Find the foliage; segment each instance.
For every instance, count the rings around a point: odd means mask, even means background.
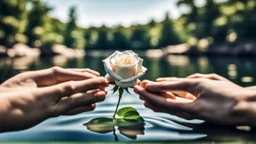
[[[241,41],[245,39],[255,40],[256,36],[254,33],[256,26],[256,21],[255,17],[256,13],[256,0],[229,0],[222,2],[217,2],[214,0],[204,0],[204,4],[200,6],[196,5],[196,0],[178,0],[177,5],[182,14],[178,19],[172,20],[167,13],[164,20],[160,22],[156,22],[152,19],[148,24],[140,25],[133,25],[129,27],[116,26],[110,27],[102,26],[98,28],[93,27],[89,28],[81,28],[76,25],[77,18],[76,7],[70,7],[69,18],[68,23],[63,23],[58,20],[48,16],[49,12],[53,9],[43,2],[39,0],[0,0],[0,44],[10,48],[17,43],[24,43],[32,47],[38,47],[48,49],[54,44],[63,44],[71,48],[92,49],[143,49],[158,48],[185,42],[192,43],[196,45],[200,39],[206,38],[214,43]]]

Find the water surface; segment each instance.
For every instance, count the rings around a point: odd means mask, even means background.
[[[200,120],[186,120],[172,115],[161,113],[156,113],[151,110],[144,107],[143,103],[134,92],[130,89],[132,94],[124,93],[120,107],[129,106],[136,108],[146,121],[146,122],[132,126],[124,126],[102,127],[95,129],[88,128],[85,124],[100,118],[111,118],[115,109],[118,96],[109,92],[105,101],[97,104],[95,111],[72,116],[62,116],[49,119],[32,128],[26,130],[13,132],[0,133],[0,142],[15,141],[19,142],[24,141],[28,142],[39,141],[126,141],[182,141],[186,140],[207,141],[255,141],[254,135],[254,131],[249,132],[232,128],[206,124]],[[140,79],[145,79],[154,80],[159,77],[173,76],[178,77],[185,77],[196,72],[201,73],[216,73],[223,76],[240,85],[244,86],[248,86],[256,84],[255,80],[256,76],[255,72],[256,70],[255,58],[218,57],[193,57],[172,55],[161,58],[151,58],[143,56],[144,62],[144,66],[148,68],[147,73]],[[69,68],[83,68],[87,67],[98,71],[105,76],[102,60],[110,54],[106,53],[102,54],[96,53],[92,53],[81,59],[70,59],[60,56],[40,58],[23,58],[9,59],[11,58],[0,59],[0,81],[2,82],[8,78],[23,71],[47,68],[56,65]],[[107,89],[111,90],[112,86]]]

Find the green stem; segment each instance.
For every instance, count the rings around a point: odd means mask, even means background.
[[[120,102],[121,98],[122,98],[122,94],[119,93],[119,97],[118,102],[116,106],[116,107],[113,117],[115,120],[116,113],[117,113]]]

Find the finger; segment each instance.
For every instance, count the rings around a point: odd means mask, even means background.
[[[96,90],[91,90],[91,91],[84,93],[79,93],[72,95],[68,97],[64,97],[58,102],[55,105],[51,110],[50,112],[55,113],[59,113],[56,115],[60,115],[65,113],[71,110],[73,111],[77,111],[81,110],[78,108],[80,107],[89,106],[97,102],[103,101],[105,98],[106,93],[104,91]],[[74,110],[73,109],[79,109],[80,110]]]
[[[137,78],[136,85],[140,85],[141,81],[138,79]]]
[[[145,101],[144,106],[151,109],[155,112],[161,112],[161,110],[153,105],[154,104],[151,104],[147,102],[146,103]]]
[[[78,114],[84,112],[90,111],[94,110],[96,105],[94,104],[93,104],[89,106],[83,106],[76,108],[70,110],[63,114],[64,115],[73,115]]]
[[[154,112],[163,112],[178,116],[179,117],[184,118],[188,120],[196,118],[194,116],[188,113],[180,111],[176,112],[178,111],[169,111],[166,109],[161,109],[154,106],[155,105],[148,102],[146,102],[144,103],[145,107],[152,109]]]
[[[156,92],[158,93],[154,93],[160,96],[168,98],[173,98],[174,99],[177,97],[171,92]],[[155,82],[154,82],[147,80],[143,80],[140,85],[141,87],[145,89],[147,84],[153,83],[157,83]]]
[[[229,80],[223,77],[213,73],[211,74],[205,74],[195,73],[197,74],[193,74],[187,77],[188,78],[203,78],[215,80],[228,81],[229,81]]]
[[[41,95],[53,97],[59,99],[62,97],[69,96],[76,93],[82,93],[88,91],[88,90],[99,89],[103,91],[105,91],[105,87],[108,86],[108,83],[105,78],[101,77],[96,77],[98,78],[87,79],[89,80],[77,81],[72,81],[66,82],[52,86],[37,89],[38,94]]]
[[[65,69],[58,67],[54,67],[49,69],[44,70],[34,71],[29,73],[35,81],[39,87],[46,86],[54,85],[60,83],[72,80],[75,81],[83,80],[97,77],[97,76],[89,72],[80,72],[67,69]]]
[[[109,83],[115,83],[115,80],[111,77],[108,75],[107,74],[106,78]]]
[[[181,78],[173,77],[160,77],[162,78],[157,78],[156,80],[157,82],[168,81],[175,81]]]
[[[78,72],[88,72],[96,76],[100,76],[100,73],[94,70],[87,68],[84,69],[80,68],[82,69],[74,68],[69,68],[66,70],[70,70]]]
[[[193,100],[197,99],[196,98],[195,96],[191,94],[184,91],[171,91],[167,93],[169,95],[165,97],[169,97],[175,99],[175,95],[172,93],[174,93],[181,97],[186,98]],[[160,82],[163,81],[172,81],[177,80],[180,78],[172,77],[168,77],[166,78],[159,78],[156,80]],[[146,85],[149,84],[156,84],[158,83],[147,80],[145,80],[141,82],[140,86],[144,88],[146,88]],[[157,93],[158,95],[165,95],[165,92],[161,93],[163,94],[159,93]]]
[[[105,98],[106,93],[104,91],[98,90],[92,90],[84,93],[80,93],[74,94],[70,96],[66,97],[63,97],[58,103],[61,105],[68,106],[69,108],[73,108],[84,105],[88,105],[94,103],[103,101]]]
[[[179,79],[172,81],[166,81],[155,83],[151,83],[146,85],[146,90],[152,92],[157,92],[174,91],[185,91],[190,93],[196,96],[197,94],[197,86],[200,81],[198,80],[193,79],[189,79],[179,78]]]
[[[134,90],[136,93],[144,98],[146,102],[153,103],[156,107],[161,108],[166,108],[172,110],[176,110],[189,111],[191,110],[190,103],[183,101],[182,101],[178,99],[176,100],[172,99],[170,100],[166,98],[160,97],[157,95],[153,93],[151,93],[147,91],[141,87],[140,86],[136,86],[135,85]],[[171,101],[172,100],[174,101]]]
[[[197,99],[196,98],[195,96],[187,92],[183,91],[171,91],[173,94],[179,97],[185,98],[193,100]]]
[[[143,80],[140,84],[141,87],[146,88],[146,85],[152,83],[157,83],[152,81],[147,80]]]

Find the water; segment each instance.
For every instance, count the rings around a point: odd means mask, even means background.
[[[72,116],[62,116],[49,119],[32,128],[23,131],[9,132],[0,134],[0,142],[14,141],[16,142],[27,141],[116,141],[182,141],[186,140],[207,141],[255,141],[253,131],[249,132],[232,128],[207,124],[200,120],[186,120],[175,116],[162,113],[156,113],[151,110],[144,107],[143,103],[134,92],[130,88],[131,94],[125,93],[124,94],[120,107],[129,106],[136,108],[145,120],[145,122],[133,125],[125,126],[121,126],[95,125],[98,127],[91,127],[90,122],[99,120],[99,118],[111,118],[114,111],[118,96],[109,92],[105,101],[98,104],[95,111]],[[199,57],[177,56],[169,56],[162,58],[154,58],[142,57],[144,60],[144,66],[148,68],[147,73],[140,79],[145,79],[154,80],[159,77],[173,76],[178,77],[184,77],[197,72],[202,73],[216,73],[225,77],[242,86],[256,85],[256,72],[255,58],[215,57]],[[4,59],[0,59],[0,80],[1,82],[14,75],[23,71],[47,68],[56,65],[72,68],[82,68],[87,67],[98,71],[103,75],[105,74],[102,61],[109,54],[92,53],[81,59],[70,59],[60,56],[36,59],[32,58]],[[111,85],[108,89],[112,89]]]

